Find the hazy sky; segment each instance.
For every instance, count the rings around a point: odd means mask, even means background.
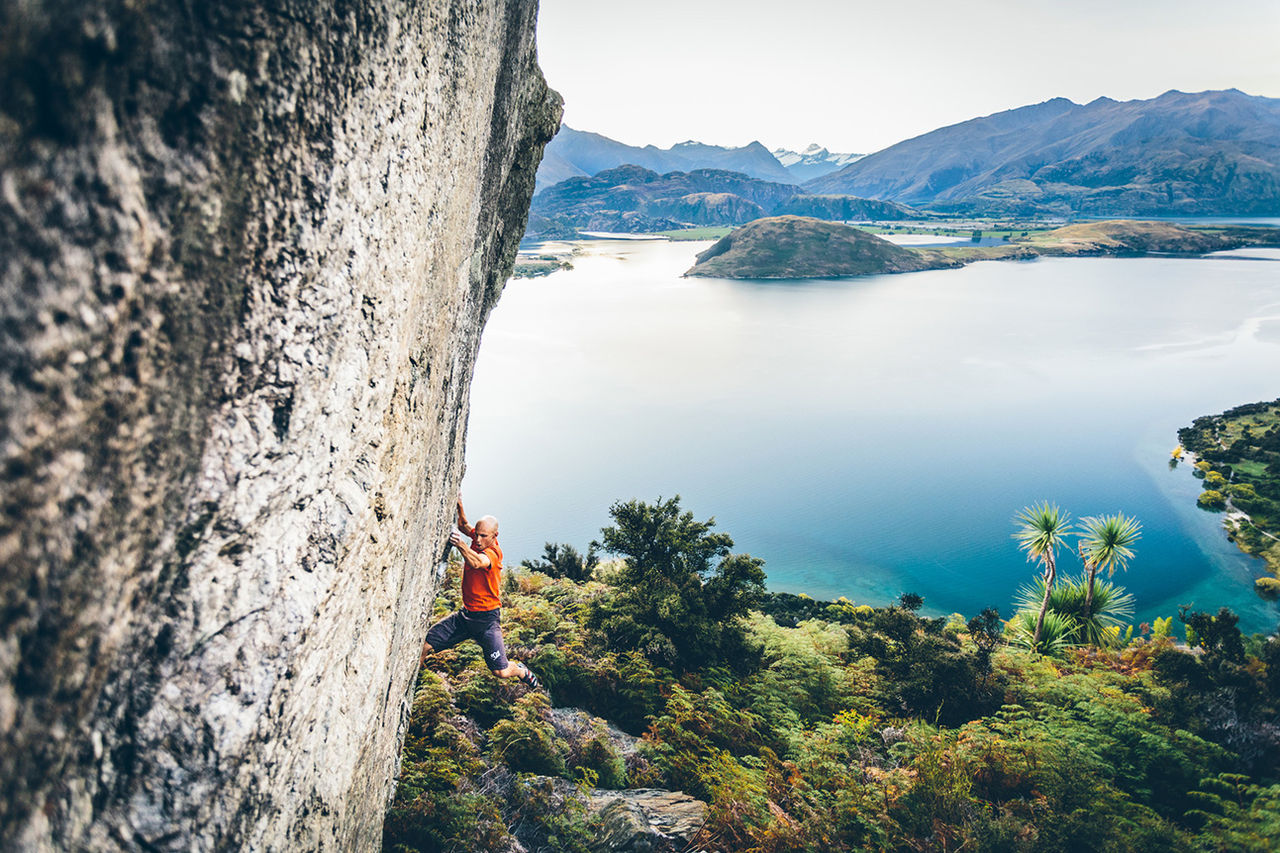
[[[886,0],[874,3],[852,0],[541,0],[538,54],[548,82],[566,98],[565,123],[634,144],[668,145],[687,139],[722,145],[742,145],[756,139],[770,147],[799,148],[816,141],[835,151],[866,153],[948,124],[1061,96],[1082,104],[1100,96],[1123,100],[1154,97],[1166,91],[1237,88],[1249,94],[1280,98],[1280,0]]]

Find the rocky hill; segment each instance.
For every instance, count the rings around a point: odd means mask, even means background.
[[[470,378],[482,327],[510,272],[542,148],[558,127],[560,111],[535,62],[536,0],[306,2],[283,4],[31,0],[4,4],[0,78],[0,449],[4,472],[0,532],[0,850],[372,850],[379,846],[418,661],[461,470]]]
[[[1061,98],[953,125],[894,145],[804,186],[812,193],[843,193],[941,210],[994,214],[1050,212],[1116,216],[1185,215],[1274,215],[1280,212],[1280,101],[1231,90],[1189,94],[1173,90],[1155,99],[1118,102],[1104,97],[1082,106]]]
[[[954,267],[961,264],[935,254],[903,248],[862,230],[841,224],[794,216],[782,216],[756,220],[734,231],[697,256],[697,263],[684,275],[725,278],[771,279],[842,277],[905,272]]]
[[[646,232],[669,230],[695,225],[738,225],[763,216],[790,213],[834,220],[853,219],[899,220],[921,215],[916,211],[899,204],[842,196],[808,196],[794,185],[761,181],[739,173],[709,169],[661,174],[630,164],[601,172],[592,177],[572,178],[535,195],[528,236],[560,238],[569,227],[587,231]]]

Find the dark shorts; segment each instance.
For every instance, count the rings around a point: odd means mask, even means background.
[[[430,628],[425,641],[437,652],[450,648],[468,639],[476,641],[483,651],[486,663],[492,672],[507,668],[509,664],[505,651],[500,624],[500,608],[488,611],[457,611]]]

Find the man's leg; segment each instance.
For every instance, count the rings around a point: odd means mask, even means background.
[[[428,656],[438,651],[446,650],[466,638],[465,625],[459,612],[455,612],[430,628],[426,637],[420,657],[419,667],[421,668]]]
[[[496,676],[503,678],[517,677],[532,688],[540,687],[540,681],[528,666],[520,662],[508,660],[499,622],[495,619],[476,639],[483,651],[491,672]]]

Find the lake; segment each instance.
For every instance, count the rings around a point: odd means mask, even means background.
[[[841,280],[751,282],[680,277],[707,243],[588,241],[570,271],[510,282],[485,331],[473,384],[464,490],[469,513],[497,515],[508,564],[539,555],[547,540],[585,547],[607,522],[613,501],[682,495],[684,507],[733,536],[736,549],[764,559],[770,589],[880,605],[909,590],[924,596],[927,612],[973,615],[992,604],[1008,617],[1012,595],[1036,573],[1011,538],[1015,512],[1041,499],[1055,502],[1075,517],[1120,511],[1139,517],[1144,532],[1128,572],[1118,578],[1137,598],[1136,622],[1176,613],[1179,604],[1236,610],[1246,631],[1275,629],[1280,609],[1252,593],[1263,566],[1225,540],[1220,517],[1195,507],[1199,486],[1187,466],[1169,468],[1177,430],[1201,415],[1280,395],[1280,250],[1247,250],[1206,258],[1080,258],[976,263],[960,269]],[[1064,553],[1059,571],[1078,572],[1077,559]]]

